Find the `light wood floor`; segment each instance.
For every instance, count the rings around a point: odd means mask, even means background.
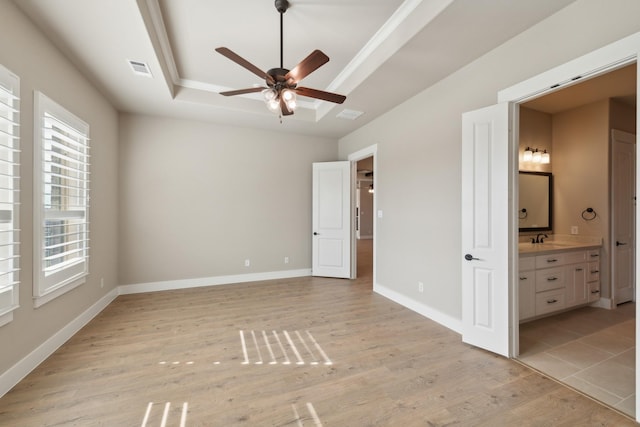
[[[517,363],[463,344],[459,335],[372,292],[370,271],[355,282],[312,277],[156,293],[121,296],[0,401],[0,425],[5,426],[350,426],[613,426],[636,425],[627,418]]]

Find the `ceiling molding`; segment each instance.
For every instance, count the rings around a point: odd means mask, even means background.
[[[327,90],[340,92],[349,93],[362,83],[405,44],[450,5],[455,0],[405,0],[402,4],[355,56],[329,85]],[[318,108],[318,121],[336,106],[325,103]]]
[[[158,0],[146,0],[146,4],[148,12],[151,18],[152,28],[147,27],[147,31],[153,33],[158,41],[161,51],[161,56],[156,52],[159,61],[161,61],[168,71],[173,85],[181,85],[181,79],[179,75],[164,21]]]

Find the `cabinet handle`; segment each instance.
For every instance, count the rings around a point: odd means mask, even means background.
[[[518,279],[523,280],[527,280],[527,277],[521,277]]]
[[[593,258],[599,257],[599,254],[591,254],[590,257]]]
[[[575,271],[578,272],[583,271],[583,269],[581,268],[576,268]]]
[[[547,303],[550,304],[556,303],[558,301],[557,299],[553,299],[551,300],[547,300]]]
[[[548,276],[547,281],[554,281],[559,279],[556,277],[549,277]]]
[[[549,263],[557,262],[559,260],[555,259],[547,259],[546,262]]]
[[[601,292],[599,290],[595,290],[590,292],[592,293],[590,294],[597,294]]]
[[[592,270],[591,272],[592,274],[599,273],[599,270]]]

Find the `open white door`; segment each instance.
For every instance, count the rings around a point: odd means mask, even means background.
[[[509,215],[509,179],[510,173],[509,150],[509,103],[503,103],[463,114],[462,137],[462,321],[463,342],[509,357],[509,271],[508,267]]]
[[[612,230],[611,249],[612,283],[613,301],[615,305],[630,301],[635,301],[635,205],[636,201],[635,182],[635,172],[636,154],[635,135],[617,130],[612,130],[612,177],[611,182]]]
[[[350,190],[351,162],[346,161],[338,162],[313,163],[312,220],[313,233],[312,246],[312,275],[326,277],[349,278],[351,274],[351,262],[350,240],[351,227]]]

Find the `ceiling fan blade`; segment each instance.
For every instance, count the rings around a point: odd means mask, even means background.
[[[289,109],[286,103],[282,97],[280,99],[280,105],[281,111],[283,116],[293,115],[293,111],[289,110]]]
[[[266,88],[260,87],[252,87],[254,88],[249,88],[245,89],[235,90],[220,92],[221,95],[227,96],[231,96],[238,95],[263,91]]]
[[[333,93],[310,88],[302,87],[298,87],[294,90],[298,95],[313,98],[319,99],[339,104],[342,104],[346,100],[346,96]]]
[[[231,60],[260,77],[264,78],[270,83],[274,84],[275,82],[272,76],[263,71],[226,47],[219,47],[214,50]]]
[[[329,57],[319,50],[314,50],[311,54],[304,59],[297,65],[285,75],[285,79],[292,79],[295,84],[311,73],[329,61]]]

